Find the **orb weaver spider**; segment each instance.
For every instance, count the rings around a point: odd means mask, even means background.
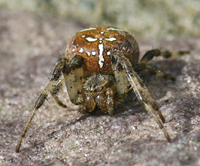
[[[58,104],[63,107],[67,107],[58,97],[57,95],[64,79],[71,102],[76,105],[80,105],[79,111],[84,112],[92,112],[96,106],[113,116],[113,104],[121,100],[132,88],[139,102],[144,104],[146,110],[151,115],[162,130],[167,140],[171,142],[170,136],[169,135],[163,124],[166,121],[142,80],[137,73],[144,71],[154,75],[172,80],[174,80],[174,78],[167,74],[165,74],[152,68],[148,63],[153,57],[162,56],[168,58],[174,55],[168,51],[162,51],[155,49],[146,52],[142,59],[139,62],[139,48],[135,38],[128,33],[122,30],[108,26],[96,26],[98,27],[93,27],[79,31],[70,41],[67,46],[65,53],[61,55],[53,71],[52,77],[49,82],[41,93],[36,102],[33,109],[33,112],[24,129],[17,145],[16,152],[19,151],[23,138],[31,122],[37,111],[43,104],[49,93],[50,93]],[[184,54],[188,51],[181,51],[176,54]]]

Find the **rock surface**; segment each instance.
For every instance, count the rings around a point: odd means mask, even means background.
[[[170,59],[156,58],[150,63],[153,67],[170,74],[176,78],[175,82],[151,76],[145,76],[144,78],[149,90],[167,121],[165,124],[167,130],[172,139],[172,143],[167,142],[162,132],[154,121],[145,110],[143,106],[133,99],[134,95],[131,92],[126,99],[115,110],[115,114],[111,117],[105,114],[100,111],[95,114],[89,115],[84,115],[78,112],[76,107],[71,104],[67,95],[67,91],[64,86],[60,96],[67,104],[68,109],[60,108],[50,96],[44,105],[37,113],[23,141],[21,149],[19,153],[15,152],[16,145],[20,135],[31,113],[30,110],[34,104],[40,92],[47,82],[59,54],[64,52],[66,42],[78,31],[82,28],[79,24],[70,20],[63,20],[54,18],[48,15],[42,15],[25,12],[13,12],[1,10],[0,15],[0,116],[0,165],[72,165],[76,166],[87,165],[96,165],[100,166],[107,165],[119,166],[124,165],[200,165],[200,106],[199,102],[200,98],[200,88],[199,84],[200,78],[200,56],[199,39],[186,39],[180,38],[169,41],[165,40],[156,40],[152,41],[144,39],[138,39],[141,51],[141,56],[146,51],[153,48],[161,48],[175,51],[180,50],[191,50],[190,54],[179,57],[175,57]]]

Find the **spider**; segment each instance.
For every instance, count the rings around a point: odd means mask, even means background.
[[[24,136],[31,122],[37,111],[43,104],[49,93],[50,93],[58,104],[63,107],[67,107],[58,97],[57,95],[62,85],[62,82],[65,81],[70,100],[74,104],[80,106],[79,111],[84,112],[92,112],[97,107],[103,110],[113,116],[113,105],[122,99],[132,88],[139,102],[144,104],[146,110],[151,115],[162,130],[167,140],[170,142],[171,140],[169,135],[163,124],[165,120],[157,105],[151,96],[147,88],[138,74],[142,71],[146,71],[150,74],[173,80],[175,79],[169,75],[153,69],[148,63],[154,56],[161,56],[168,58],[174,55],[168,51],[162,51],[155,49],[146,52],[142,59],[139,62],[139,48],[135,38],[128,33],[122,30],[108,26],[97,26],[79,31],[70,41],[67,46],[65,53],[58,58],[58,61],[54,69],[50,80],[39,96],[34,106],[33,111],[22,133],[15,151],[18,153]],[[182,51],[177,54],[183,54],[186,52]]]

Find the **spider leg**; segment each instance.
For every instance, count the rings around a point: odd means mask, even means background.
[[[92,112],[95,108],[96,106],[96,102],[94,101],[93,94],[91,93],[85,93],[83,91],[81,96],[79,96],[81,102],[80,104],[81,106],[79,108],[79,112],[84,113],[88,112]]]
[[[51,78],[49,82],[41,93],[36,102],[33,108],[33,110],[32,114],[29,119],[22,133],[16,148],[16,152],[19,152],[20,147],[23,139],[31,123],[31,122],[37,111],[43,104],[48,95],[53,89],[57,83],[62,73],[63,67],[65,63],[65,62],[66,61],[62,60],[58,62],[55,67],[53,71],[52,77]]]
[[[117,88],[117,96],[120,96],[118,97],[123,98],[124,96],[124,94],[128,93],[129,89],[129,87],[127,85],[129,84],[129,80],[128,82],[127,77],[125,71],[124,71],[119,63],[117,63],[113,66],[114,68],[115,77]]]
[[[119,63],[118,61],[115,65],[113,62],[113,69],[115,76],[117,88],[117,96],[123,96],[131,89],[126,85],[130,84],[128,78],[127,80],[127,76],[124,69],[123,71],[122,69],[123,68],[119,66],[118,67]],[[138,65],[134,66],[134,70],[135,68],[139,71],[143,70],[143,68],[148,64],[136,64]],[[159,116],[163,123],[165,122],[165,120],[163,116],[157,107],[156,103],[155,105],[156,111],[158,112]]]
[[[165,58],[169,58],[173,56],[175,56],[187,54],[189,53],[189,51],[185,51],[171,52],[167,50],[166,51],[162,51],[158,49],[154,49],[147,51],[142,58],[139,63],[149,64],[147,63],[155,57],[162,56]]]
[[[114,103],[113,98],[114,97],[112,88],[106,88],[104,92],[103,92],[98,95],[97,96],[95,100],[95,101],[99,107],[101,109],[108,113],[110,114],[108,115],[113,115],[113,107]]]
[[[67,106],[59,99],[57,93],[58,95],[59,90],[62,88],[63,82],[64,81],[63,78],[64,77],[60,78],[59,79],[56,84],[53,88],[51,92],[50,92],[52,96],[59,106],[64,107],[62,108],[67,108]],[[65,54],[60,54],[58,58],[57,62],[61,61],[65,59]]]
[[[148,112],[154,119],[162,130],[166,138],[170,143],[171,141],[170,137],[169,135],[163,124],[164,118],[158,108],[156,104],[150,94],[147,88],[142,81],[135,71],[134,71],[130,62],[126,57],[120,55],[122,54],[116,51],[112,56],[112,66],[113,70],[115,69],[115,65],[118,61],[120,63],[127,76],[128,80],[130,83],[133,90],[136,95],[137,99],[143,103],[145,107]],[[157,111],[160,117],[162,117],[161,120],[159,118],[156,113]]]
[[[113,90],[111,88],[107,88],[106,91],[107,101],[106,106],[107,104],[107,112],[111,115],[113,115],[113,104],[114,106],[113,102],[114,104],[113,99]]]
[[[66,108],[68,107],[64,104],[63,103],[58,97],[57,95],[63,84],[63,78],[60,78],[57,82],[56,84],[53,88],[51,92],[50,92],[52,96],[59,106]]]
[[[166,78],[164,79],[169,79],[173,81],[175,81],[175,78],[168,74],[166,74],[158,70],[153,69],[151,66],[145,63],[140,63],[138,64],[133,67],[136,72],[138,73],[142,71],[148,72],[149,74],[158,76],[159,77]]]
[[[77,105],[81,104],[81,101],[79,101],[82,97],[81,92],[82,94],[82,84],[84,80],[83,81],[84,76],[83,65],[83,58],[80,56],[76,55],[69,61],[67,61],[64,67],[62,72],[64,77],[65,83],[67,87],[67,92],[68,90],[69,97],[72,103]]]

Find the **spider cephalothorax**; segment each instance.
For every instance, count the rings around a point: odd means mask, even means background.
[[[57,103],[63,107],[67,107],[58,98],[57,94],[62,85],[63,79],[63,75],[71,102],[77,105],[80,105],[80,111],[91,112],[97,107],[98,107],[111,115],[113,114],[113,105],[125,96],[125,95],[131,88],[136,95],[137,99],[143,103],[148,113],[152,116],[164,133],[167,140],[170,142],[170,138],[163,124],[165,120],[143,82],[137,73],[144,71],[155,75],[173,80],[173,77],[170,76],[159,71],[154,70],[148,63],[154,56],[162,56],[168,58],[172,55],[169,51],[162,52],[156,49],[147,52],[139,62],[139,48],[137,43],[133,36],[122,30],[107,26],[98,26],[93,28],[84,29],[77,33],[70,41],[67,46],[65,54],[61,55],[54,69],[51,79],[38,98],[35,104],[33,112],[20,138],[16,151],[18,152],[20,148],[22,140],[34,116],[45,100],[48,94],[51,93]],[[178,52],[181,54],[185,52]]]

